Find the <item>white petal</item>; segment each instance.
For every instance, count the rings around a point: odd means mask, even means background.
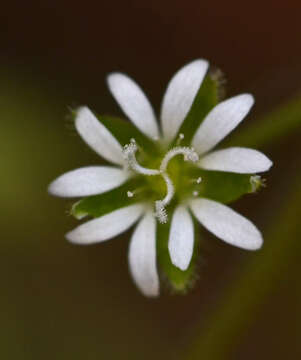
[[[158,138],[159,134],[158,125],[152,108],[142,89],[131,79],[126,75],[119,73],[114,73],[109,75],[107,80],[110,91],[124,112],[142,133],[151,138]]]
[[[232,245],[248,250],[256,250],[260,248],[263,242],[262,235],[253,223],[233,210],[226,206],[211,200],[205,199],[197,199],[191,201],[190,205],[193,213],[202,225],[220,239]]]
[[[242,94],[224,101],[214,107],[201,124],[196,132],[192,141],[192,144],[196,151],[200,154],[204,153],[210,150],[232,131],[245,117],[247,115],[254,103],[254,99],[252,95],[248,94]]]
[[[72,231],[66,234],[66,237],[70,242],[80,244],[90,244],[104,241],[116,236],[125,231],[133,225],[138,219],[142,214],[144,210],[144,206],[141,204],[136,204],[130,206],[119,209],[112,212],[103,216],[89,221],[79,226]]]
[[[64,197],[77,197],[88,196],[102,193],[117,187],[126,181],[129,177],[129,173],[117,168],[105,166],[93,166],[77,169],[69,172],[62,175],[50,184],[48,191],[54,195]]]
[[[150,297],[154,297],[159,295],[159,281],[156,263],[156,222],[152,213],[148,212],[137,226],[134,232],[130,243],[129,254],[129,267],[134,281],[143,294]]]
[[[194,230],[192,218],[187,210],[184,206],[178,206],[175,211],[173,215],[171,224],[168,247],[172,263],[183,271],[187,269],[189,265],[193,253],[194,237]]]
[[[269,170],[273,163],[262,153],[258,151],[252,149],[236,147],[232,147],[227,149],[215,151],[206,155],[199,161],[198,166],[205,169],[209,170],[226,171],[230,172],[246,174],[251,173],[256,173],[263,172]]]
[[[77,116],[75,121],[75,125],[78,132],[85,142],[95,151],[102,157],[111,162],[117,164],[122,165],[124,162],[122,154],[122,147],[113,135],[109,131],[95,116],[87,107],[82,107],[77,111]]]
[[[169,83],[163,99],[162,106],[161,117],[164,140],[171,141],[177,133],[182,123],[189,111],[206,73],[209,65],[207,61],[199,59],[188,64],[179,70],[172,78]]]

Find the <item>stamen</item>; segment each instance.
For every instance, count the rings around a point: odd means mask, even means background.
[[[180,133],[176,143],[176,146],[178,146],[184,138],[184,134],[182,133]]]
[[[196,197],[200,194],[199,193],[198,191],[193,191],[193,196]]]
[[[139,165],[136,159],[135,154],[138,149],[135,139],[131,139],[131,140],[130,144],[125,145],[123,149],[123,156],[125,160],[126,160],[129,167],[137,173],[149,176],[157,175],[161,174],[159,170],[151,169],[146,168]]]
[[[198,179],[192,179],[191,178],[190,183],[194,183],[199,184],[202,182],[202,178],[200,177],[196,178]]]
[[[131,198],[139,194],[145,190],[145,186],[138,188],[132,191],[130,190],[128,190],[126,194],[127,194],[127,197]]]
[[[184,160],[187,161],[196,162],[200,159],[198,155],[193,148],[185,147],[174,147],[174,148],[167,152],[161,163],[160,170],[163,172],[165,172],[167,168],[169,162],[173,157],[178,155],[180,154],[184,155]]]

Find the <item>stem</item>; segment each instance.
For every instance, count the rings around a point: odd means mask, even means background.
[[[241,340],[244,330],[256,317],[257,313],[264,304],[264,300],[268,296],[287,273],[286,267],[296,261],[297,254],[300,254],[300,249],[301,245],[300,238],[301,231],[300,226],[301,196],[300,177],[295,188],[283,211],[279,214],[279,218],[273,222],[273,226],[268,235],[263,250],[255,256],[242,272],[235,284],[230,287],[214,313],[207,319],[208,328],[198,329],[194,340],[188,352],[184,358],[188,360],[197,360],[201,359],[216,360],[231,358],[229,354]]]

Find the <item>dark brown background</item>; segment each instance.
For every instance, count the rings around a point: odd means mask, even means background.
[[[65,214],[70,203],[48,197],[46,192],[47,184],[59,174],[79,166],[98,163],[99,159],[83,145],[68,126],[68,106],[86,104],[99,112],[119,114],[119,110],[107,91],[104,80],[107,73],[116,70],[127,72],[141,84],[158,110],[167,81],[178,68],[193,59],[202,57],[223,70],[227,78],[228,96],[250,90],[257,99],[255,115],[267,110],[300,89],[301,69],[300,15],[301,5],[299,1],[189,1],[63,1],[42,1],[10,1],[1,4],[0,24],[0,143],[2,168],[0,181],[1,217],[0,271],[1,289],[0,355],[4,359],[86,359],[154,359],[172,358],[183,350],[195,324],[205,325],[208,313],[222,296],[223,291],[240,270],[243,263],[256,256],[231,247],[208,235],[204,241],[204,263],[197,287],[187,296],[172,296],[165,292],[159,300],[152,301],[141,297],[132,283],[127,270],[127,256],[128,234],[103,244],[90,247],[76,247],[67,243],[62,235],[77,223]],[[285,279],[261,307],[252,324],[242,332],[239,344],[227,359],[297,359],[297,316],[300,312],[296,289],[299,269],[293,269],[287,264]],[[293,137],[267,151],[277,165],[268,177],[269,187],[259,197],[240,200],[235,206],[264,229],[271,220],[270,205],[279,206],[289,177],[294,175],[298,167],[299,137]],[[279,196],[274,190],[279,187]]]

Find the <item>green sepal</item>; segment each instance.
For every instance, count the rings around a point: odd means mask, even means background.
[[[216,76],[207,75],[204,80],[195,98],[190,110],[187,115],[182,124],[174,141],[176,141],[180,133],[184,134],[184,138],[181,143],[181,145],[189,146],[194,135],[199,126],[206,116],[217,104],[219,100],[219,81]]]
[[[160,148],[157,143],[149,138],[137,129],[130,121],[116,117],[107,115],[98,115],[92,111],[97,118],[108,130],[117,140],[122,146],[129,144],[132,138],[134,138],[139,146],[141,144],[146,151],[151,153],[160,154]],[[71,119],[75,120],[77,113],[77,109],[71,109]]]
[[[168,248],[169,234],[171,222],[172,214],[169,209],[168,213],[170,218],[167,224],[157,223],[157,257],[159,272],[161,279],[163,284],[166,283],[169,289],[173,292],[183,294],[187,293],[187,291],[193,287],[198,276],[197,266],[198,264],[200,243],[198,234],[196,221],[194,219],[194,246],[193,255],[190,263],[188,268],[184,271],[180,269],[172,264]]]
[[[141,178],[135,178],[128,181],[121,186],[110,191],[97,195],[86,197],[74,204],[71,210],[71,214],[77,219],[81,219],[86,216],[99,217],[118,209],[124,207],[129,206],[142,200],[143,193],[138,193],[133,197],[127,197],[127,191],[132,191],[142,186],[143,183]]]
[[[259,175],[242,174],[218,171],[211,171],[195,168],[191,171],[193,172],[193,178],[201,177],[202,181],[195,187],[199,192],[199,196],[227,204],[236,200],[247,193],[253,193],[259,190],[260,187],[264,185],[264,181]]]
[[[102,116],[97,115],[97,117],[102,124],[110,131],[119,142],[123,146],[130,143],[130,139],[134,138],[139,146],[140,144],[146,152],[159,154],[160,150],[156,143],[139,131],[132,123],[127,120],[105,115],[100,115]]]

